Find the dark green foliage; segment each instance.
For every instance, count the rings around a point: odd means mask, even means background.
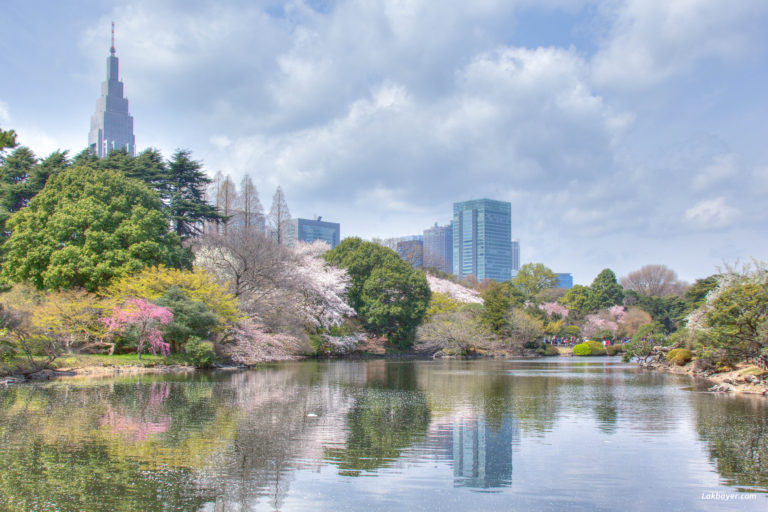
[[[185,345],[192,336],[201,339],[205,339],[209,337],[212,331],[216,327],[218,319],[216,314],[208,309],[202,302],[195,301],[189,298],[179,286],[171,286],[160,299],[156,300],[157,305],[165,307],[171,310],[173,314],[173,320],[163,327],[163,341],[170,343],[172,352],[176,352],[180,347]]]
[[[17,145],[16,138],[16,134],[14,130],[5,130],[0,129],[0,163],[2,163],[3,154],[5,149],[14,147]]]
[[[653,322],[640,326],[631,339],[634,341],[648,340],[657,344],[662,344],[666,341],[665,328],[660,322]]]
[[[595,341],[601,341],[605,339],[612,339],[613,335],[612,331],[605,329],[598,331],[594,334],[591,336],[590,340]]]
[[[624,297],[623,288],[618,283],[614,272],[609,269],[603,269],[596,277],[593,281],[590,287],[589,307],[591,311],[612,307],[610,306],[621,305]]]
[[[197,336],[191,336],[185,344],[184,349],[185,353],[192,363],[197,368],[210,368],[215,361],[215,354],[212,343],[201,341]]]
[[[124,149],[111,151],[107,157],[98,159],[88,152],[81,153],[75,157],[74,164],[102,170],[116,170],[131,178],[141,179],[149,188],[158,193],[172,221],[174,230],[182,240],[198,235],[203,222],[220,222],[223,218],[215,207],[209,204],[204,197],[206,187],[210,184],[211,180],[202,169],[201,163],[191,159],[189,150],[177,150],[170,161],[166,163],[158,150],[150,148],[132,158]]]
[[[412,268],[393,251],[379,245],[356,238],[347,238],[335,248],[325,254],[326,261],[347,270],[352,281],[347,294],[350,305],[355,309],[364,325],[371,332],[378,335],[386,335],[404,347],[411,344],[414,332],[424,317],[430,300],[430,290],[424,274]]]
[[[5,255],[2,276],[12,281],[29,281],[38,288],[54,289],[80,287],[92,291],[106,285],[114,278],[139,271],[146,266],[161,265],[178,268],[188,268],[192,259],[189,251],[182,248],[178,236],[168,232],[168,220],[163,211],[160,199],[143,184],[116,172],[74,167],[55,175],[28,205],[8,219],[8,227],[12,233],[4,246]]]
[[[196,236],[200,233],[203,222],[219,222],[225,218],[218,212],[216,208],[205,201],[205,189],[212,181],[202,169],[200,162],[191,160],[189,150],[177,150],[168,164],[166,183],[171,218],[177,235],[183,239]]]
[[[634,291],[628,290],[626,295],[631,301],[631,302],[650,314],[653,320],[663,325],[665,330],[669,332],[673,332],[682,326],[683,320],[690,311],[689,307],[685,300],[675,295],[671,295],[663,297],[641,295]]]
[[[509,324],[507,317],[508,313],[512,307],[521,307],[525,299],[521,292],[509,282],[499,283],[491,280],[486,286],[481,295],[484,302],[484,309],[481,315],[481,322],[495,333],[502,334],[508,330]]]
[[[692,358],[692,354],[690,350],[683,348],[677,348],[669,351],[666,355],[666,359],[669,363],[678,365],[679,366],[683,366],[689,362],[690,362]]]
[[[688,313],[689,312],[703,305],[709,292],[715,289],[717,285],[717,275],[713,275],[706,278],[697,280],[685,293],[683,298],[686,304]]]
[[[746,357],[765,356],[768,352],[768,283],[752,280],[735,283],[722,289],[715,299],[709,303],[703,318],[704,324],[708,329],[705,334],[706,339],[704,343],[709,347],[724,349],[731,355],[742,358]]]

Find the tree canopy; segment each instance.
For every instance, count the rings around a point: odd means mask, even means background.
[[[168,230],[169,224],[159,197],[140,182],[126,177],[119,172],[73,167],[53,177],[27,207],[20,210],[9,219],[7,225],[12,233],[4,245],[4,257],[2,276],[12,281],[29,281],[38,288],[54,289],[80,287],[92,291],[108,284],[114,278],[139,271],[146,266],[163,265],[180,268],[189,266],[191,261],[189,251],[181,247],[179,237]]]
[[[354,308],[365,325],[374,334],[387,335],[402,345],[410,344],[415,330],[421,322],[426,312],[430,298],[430,290],[425,275],[421,272],[413,269],[392,250],[371,242],[364,241],[358,238],[347,238],[325,255],[327,261],[348,271],[351,281],[347,294],[350,305]]]
[[[534,296],[543,290],[556,287],[558,282],[558,277],[553,271],[541,263],[526,263],[520,267],[516,276],[513,280],[514,285],[529,298]]]

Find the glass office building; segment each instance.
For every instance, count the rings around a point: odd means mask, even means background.
[[[511,219],[511,203],[507,202],[487,199],[477,199],[453,204],[453,272],[459,279],[473,274],[478,280],[489,279],[504,281],[511,279],[512,269]]]
[[[573,277],[571,273],[557,273],[558,282],[556,287],[559,288],[568,289],[573,287]]]
[[[453,225],[439,226],[435,223],[434,227],[424,230],[423,237],[423,259],[424,267],[428,269],[433,268],[448,273],[453,273]]]
[[[287,239],[287,245],[293,245],[298,241],[310,243],[316,240],[321,240],[326,242],[331,248],[335,248],[340,242],[340,224],[322,221],[321,216],[314,220],[297,218],[299,219],[290,219],[286,235]]]

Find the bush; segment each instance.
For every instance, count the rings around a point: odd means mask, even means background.
[[[678,366],[682,366],[690,362],[692,358],[692,354],[690,350],[681,348],[671,350],[666,354],[666,358],[667,362],[678,365]]]
[[[590,349],[590,355],[596,356],[601,355],[606,355],[606,350],[603,346],[601,342],[590,340],[586,342]]]
[[[624,352],[624,348],[622,345],[616,344],[618,345],[610,345],[606,347],[605,346],[606,354],[609,356],[613,356],[618,354]]]
[[[573,356],[588,356],[592,354],[590,346],[586,343],[581,343],[573,346]]]
[[[544,344],[543,346],[536,349],[536,353],[542,356],[559,356],[559,350],[552,345],[548,344]]]
[[[190,361],[196,368],[207,368],[212,366],[215,360],[215,354],[213,348],[213,344],[209,342],[203,342],[197,337],[191,336],[184,346],[184,350]]]

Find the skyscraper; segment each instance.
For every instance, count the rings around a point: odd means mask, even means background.
[[[516,272],[520,267],[520,246],[518,240],[515,239],[511,241],[511,257],[512,255],[511,264],[511,268],[512,272]]]
[[[434,226],[423,231],[423,249],[424,267],[428,269],[433,268],[448,273],[453,273],[453,225],[439,226],[436,222]]]
[[[512,250],[511,245],[511,203],[487,199],[477,199],[453,204],[453,263],[454,273],[459,279],[473,274],[478,280],[489,279],[504,281],[511,279]]]
[[[96,110],[91,119],[91,126],[89,134],[89,149],[100,158],[106,156],[112,149],[125,149],[129,155],[135,155],[135,138],[133,132],[133,118],[129,114],[127,98],[123,98],[123,83],[119,81],[118,70],[118,61],[114,45],[114,22],[112,28],[112,45],[110,49],[110,54],[107,58],[107,79],[102,84],[102,93],[96,105]]]

